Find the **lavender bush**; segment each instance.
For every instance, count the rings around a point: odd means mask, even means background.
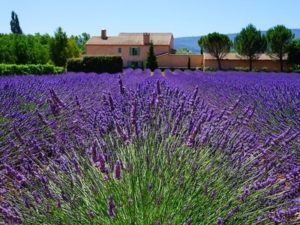
[[[300,139],[300,77],[295,74],[229,73],[204,73],[196,71],[165,71],[133,70],[129,69],[119,74],[67,74],[55,77],[51,76],[0,77],[0,221],[5,224],[190,224],[300,224],[300,163],[299,159]]]

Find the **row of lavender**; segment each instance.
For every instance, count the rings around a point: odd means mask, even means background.
[[[85,155],[91,158],[91,162],[98,165],[105,178],[109,177],[109,173],[119,171],[115,177],[119,179],[121,170],[128,170],[128,165],[122,165],[116,149],[137,142],[146,142],[154,128],[157,143],[175,136],[175,146],[187,146],[192,149],[208,148],[210,154],[225,155],[227,169],[234,172],[237,180],[242,183],[241,201],[229,207],[214,218],[217,224],[234,223],[234,216],[247,203],[246,198],[261,190],[260,202],[261,212],[256,221],[262,223],[286,221],[291,224],[297,224],[299,220],[299,177],[300,167],[299,163],[300,101],[300,80],[298,76],[282,74],[238,74],[226,73],[206,74],[199,72],[186,71],[162,72],[158,70],[150,77],[150,71],[127,70],[122,74],[115,75],[103,74],[69,74],[61,76],[25,77],[1,78],[0,87],[0,129],[1,178],[0,182],[2,219],[9,223],[34,222],[37,218],[29,220],[30,209],[42,205],[49,208],[49,198],[60,206],[70,199],[66,197],[54,175],[63,174],[70,180],[75,179],[69,174],[80,174],[82,160],[80,155]],[[112,196],[108,197],[108,218],[116,216],[115,204]],[[199,218],[193,218],[194,224],[199,224]],[[186,225],[193,220],[187,218]],[[53,182],[58,185],[53,189]],[[242,219],[247,223],[247,218]]]

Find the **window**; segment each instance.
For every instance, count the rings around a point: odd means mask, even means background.
[[[143,61],[128,61],[127,66],[133,68],[143,68]]]
[[[140,48],[129,48],[129,54],[132,56],[136,56],[140,55]]]
[[[118,48],[118,53],[122,53],[122,48]]]

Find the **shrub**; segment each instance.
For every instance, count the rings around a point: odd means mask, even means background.
[[[26,75],[33,74],[37,75],[48,74],[56,74],[63,73],[65,69],[62,67],[56,67],[53,65],[48,65],[36,64],[38,65],[32,64],[25,65],[9,64],[0,64],[0,75]]]
[[[73,59],[68,59],[67,64],[67,69],[68,71],[79,72],[81,71],[83,66],[82,63],[82,59],[80,58],[71,58]]]
[[[119,56],[85,56],[87,57],[83,57],[83,59],[69,59],[67,63],[67,71],[78,72],[88,72],[105,73],[103,72],[114,73],[121,72],[123,69],[123,62],[121,57]]]

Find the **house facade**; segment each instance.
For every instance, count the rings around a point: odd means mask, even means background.
[[[154,47],[154,51],[156,55],[166,54],[174,52],[173,48],[174,44],[174,39],[172,33],[121,33],[117,36],[107,36],[107,30],[101,30],[101,35],[93,37],[86,43],[86,54],[91,56],[96,55],[117,55],[122,57],[124,67],[142,67],[147,58],[147,54],[149,50],[150,43],[152,42]]]

